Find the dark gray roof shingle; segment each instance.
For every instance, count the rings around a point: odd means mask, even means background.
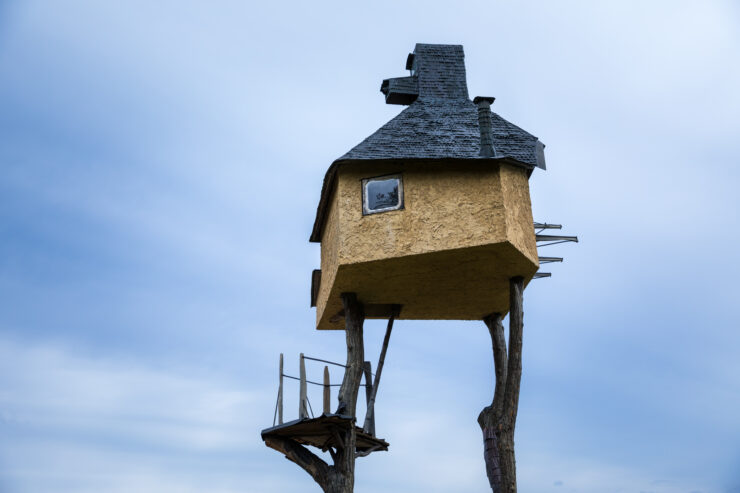
[[[451,100],[425,99],[420,98],[374,133],[341,157],[337,161],[359,161],[381,159],[480,159],[480,134],[477,107],[470,99]],[[502,118],[497,113],[492,113],[492,123],[493,143],[500,157],[509,157],[531,167],[544,166],[537,158],[537,138]]]

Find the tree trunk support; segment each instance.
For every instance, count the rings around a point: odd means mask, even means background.
[[[354,486],[354,475],[356,455],[356,426],[351,426],[346,430],[337,430],[337,443],[341,445],[334,451],[330,450],[334,465],[331,466],[304,446],[291,439],[271,436],[265,439],[266,445],[284,454],[286,458],[303,468],[321,487],[325,493],[352,493]],[[343,381],[339,391],[339,403],[336,413],[355,417],[358,393],[363,371],[364,353],[363,335],[364,311],[363,305],[358,301],[355,293],[342,293],[342,299],[344,307],[347,350],[347,362]]]
[[[509,343],[508,354],[506,347],[501,314],[496,313],[483,318],[488,327],[492,341],[495,371],[495,388],[492,404],[483,409],[478,418],[478,422],[483,432],[484,444],[484,457],[489,483],[494,493],[517,493],[514,436],[518,405],[522,368],[523,303],[523,280],[520,276],[510,279]]]

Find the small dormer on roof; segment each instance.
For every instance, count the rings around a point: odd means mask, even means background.
[[[408,105],[412,103],[417,99],[419,94],[418,83],[418,77],[414,76],[409,76],[383,80],[381,87],[381,91],[386,97],[386,103],[391,104]]]

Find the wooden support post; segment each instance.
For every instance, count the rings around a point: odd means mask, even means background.
[[[343,381],[339,393],[339,405],[337,413],[355,417],[357,400],[363,370],[364,354],[363,328],[365,315],[364,306],[359,301],[355,293],[341,293],[345,316],[345,326],[347,353],[347,362]],[[356,455],[356,427],[352,426],[342,434],[343,447],[337,451],[337,456],[333,470],[335,473],[327,492],[334,492],[351,493],[354,488],[354,476]]]
[[[517,493],[515,452],[514,447],[514,437],[518,406],[522,369],[523,321],[523,280],[520,276],[510,279],[509,342],[506,387],[503,400],[503,410],[501,419],[502,431],[500,435],[500,446],[501,463],[503,474],[503,488],[506,493]]]
[[[509,324],[509,344],[506,388],[504,396],[504,416],[513,433],[517,416],[522,370],[523,321],[523,280],[520,276],[510,279],[510,301]]]
[[[279,366],[279,380],[278,403],[278,424],[283,424],[283,373],[283,353],[280,353]]]
[[[370,417],[370,422],[367,418],[368,417],[367,413],[370,408],[370,403],[373,391],[372,367],[371,362],[365,360],[363,368],[365,382],[366,406],[366,419],[363,430],[365,433],[369,433],[370,435],[375,436],[375,429],[374,416]]]
[[[334,465],[329,465],[305,446],[290,438],[275,436],[265,437],[265,445],[284,454],[286,458],[298,465],[308,473],[321,487],[325,493],[352,493],[354,486],[354,478],[356,454],[357,429],[354,425],[346,429],[336,430],[336,450],[329,449]],[[339,393],[339,406],[336,413],[355,417],[357,398],[363,370],[364,354],[363,327],[365,315],[363,306],[354,293],[341,293],[345,316],[345,326],[347,346],[347,362],[343,380]],[[305,371],[303,358],[301,354],[301,374],[302,394],[305,395]]]
[[[323,414],[330,414],[331,412],[330,382],[329,368],[326,365],[324,368],[323,391]]]
[[[484,458],[490,485],[494,493],[517,493],[514,445],[514,433],[517,414],[522,368],[523,306],[523,280],[520,276],[510,279],[509,344],[507,353],[501,314],[493,314],[484,318],[492,339],[495,370],[495,390],[492,404],[483,409],[478,418],[484,439]]]
[[[365,314],[363,305],[358,301],[355,293],[342,293],[345,317],[345,329],[347,352],[347,363],[343,381],[338,394],[339,405],[336,413],[356,417],[356,410],[357,396],[362,376],[362,366],[364,359],[363,327]]]
[[[389,318],[387,327],[383,342],[380,356],[371,395],[368,402],[366,416],[363,431],[369,434],[372,427],[373,433],[374,436],[374,406],[387,350],[395,317],[400,313],[401,306],[397,305],[393,305],[391,317]]]
[[[500,431],[499,423],[501,418],[506,379],[507,363],[507,354],[503,323],[503,316],[499,313],[495,313],[484,318],[484,322],[487,326],[492,340],[495,374],[495,388],[492,404],[483,409],[477,419],[483,433],[484,443],[484,460],[489,483],[494,493],[503,493],[502,484],[503,480],[500,459],[498,431]]]
[[[299,419],[308,418],[307,399],[307,390],[306,375],[304,354],[302,352],[300,355],[300,379],[299,402]]]

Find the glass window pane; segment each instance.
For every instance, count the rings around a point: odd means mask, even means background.
[[[367,183],[366,188],[368,208],[372,211],[373,210],[398,207],[399,203],[399,182],[398,178],[383,179],[372,180]]]

